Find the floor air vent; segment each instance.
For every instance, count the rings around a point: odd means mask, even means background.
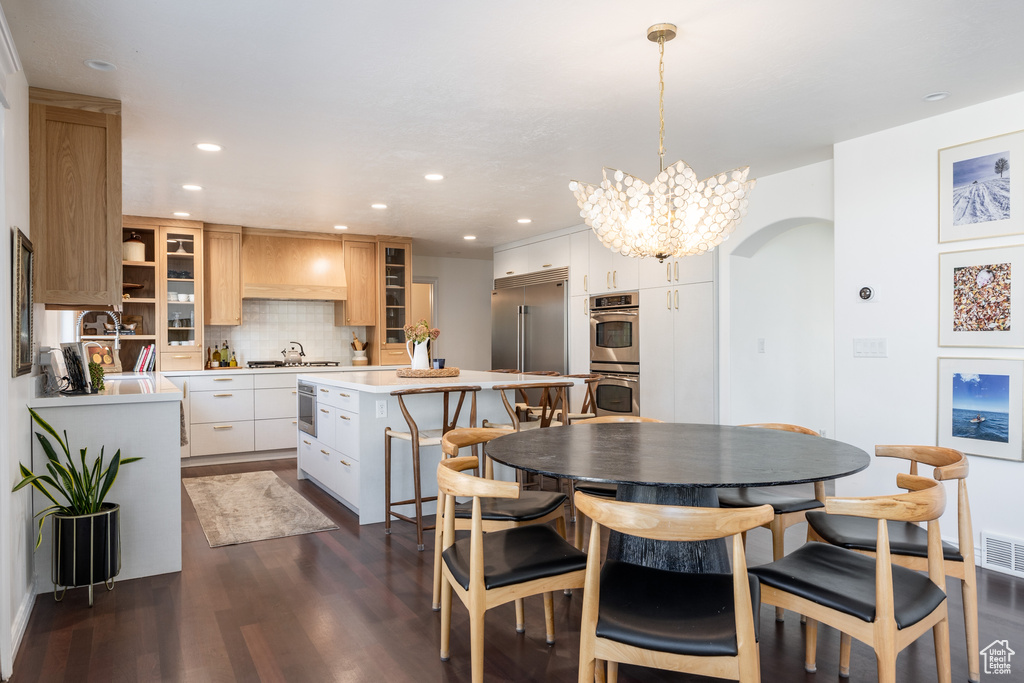
[[[1024,540],[982,532],[981,536],[982,542],[982,567],[1024,578]]]

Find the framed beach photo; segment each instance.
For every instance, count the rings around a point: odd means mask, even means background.
[[[967,358],[938,358],[938,424],[937,445],[956,449],[969,454],[1021,462],[1024,443],[1022,427],[1024,420],[1024,360]]]
[[[1024,347],[1024,318],[1016,320],[1012,319],[1024,303],[1024,246],[1007,247],[943,253],[939,255],[940,286],[939,317],[939,346],[998,347]]]
[[[1024,130],[939,150],[939,242],[946,242],[1024,233],[1024,174],[1018,171],[1015,177],[1011,170],[1024,163]]]

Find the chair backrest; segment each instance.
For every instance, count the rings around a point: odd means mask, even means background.
[[[525,371],[520,374],[528,375],[539,376],[561,376],[560,372],[554,371]]]
[[[490,372],[510,374],[518,374],[520,370],[516,369],[491,369]]]
[[[404,396],[435,394],[439,393],[443,395],[443,412],[442,433],[446,433],[456,427],[463,404],[468,393],[471,397],[470,420],[470,426],[475,428],[477,408],[476,394],[481,390],[480,386],[462,385],[458,386],[428,387],[392,391],[391,395],[397,397],[399,405],[414,440],[419,439],[419,430],[404,401]],[[457,403],[453,411],[450,410],[450,395],[457,392],[459,394]]]
[[[804,427],[796,425],[784,423],[751,423],[738,426],[777,430],[814,436],[821,436],[817,431]],[[823,481],[813,482],[815,500],[823,502],[825,499],[825,486]]]
[[[484,428],[456,428],[443,435],[441,444],[444,455],[450,458],[458,457],[460,448],[486,443],[500,436],[515,433],[510,429]],[[485,477],[493,480],[493,463],[488,456],[485,463]]]
[[[563,375],[568,378],[575,378],[584,379],[585,383],[585,390],[583,402],[579,412],[583,414],[591,413],[595,413],[596,399],[595,393],[597,385],[605,376],[594,373],[584,373],[582,374]]]
[[[608,416],[600,416],[576,421],[574,425],[613,423],[662,423],[663,421],[657,419],[638,416],[626,415],[612,415]]]
[[[512,421],[513,429],[519,432],[521,419],[519,413],[513,403],[509,401],[506,391],[511,391],[515,393],[528,390],[540,390],[540,400],[537,408],[539,412],[540,427],[544,428],[550,426],[556,411],[560,410],[567,412],[566,389],[573,386],[573,382],[538,382],[530,383],[495,385],[492,390],[499,391],[504,405]]]
[[[934,467],[933,476],[937,481],[957,481],[957,510],[959,551],[965,563],[974,561],[974,536],[966,480],[969,473],[969,464],[965,454],[958,450],[934,446],[906,445],[877,445],[875,451],[876,457],[890,457],[910,460],[910,475],[918,475],[918,463]]]

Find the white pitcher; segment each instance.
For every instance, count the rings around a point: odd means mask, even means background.
[[[417,342],[410,340],[406,340],[407,350],[411,359],[411,369],[429,369],[430,365],[427,347],[429,341]],[[412,343],[412,348],[409,347]]]

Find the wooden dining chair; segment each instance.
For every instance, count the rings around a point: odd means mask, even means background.
[[[974,537],[966,482],[969,467],[967,457],[961,452],[953,449],[931,446],[881,445],[875,447],[876,457],[902,458],[910,461],[910,474],[917,475],[919,464],[934,467],[933,476],[937,481],[957,481],[958,548],[948,543],[942,542],[943,567],[945,575],[960,579],[965,626],[969,680],[976,683],[980,680],[980,657],[978,627],[976,568],[974,558]],[[877,529],[870,519],[814,511],[807,514],[810,538],[871,556],[875,554],[877,546]],[[928,571],[928,532],[912,522],[889,522],[888,533],[892,563],[918,571]],[[846,636],[841,643],[841,673],[849,674],[849,640]]]
[[[580,492],[599,497],[614,499],[617,493],[617,484],[573,480],[573,494]],[[587,418],[576,421],[574,425],[620,423],[660,423],[663,421],[652,418],[628,415],[623,416],[613,415]],[[586,520],[585,514],[581,519],[578,509],[574,518],[574,544],[577,548],[582,549],[584,540],[584,528]]]
[[[439,463],[437,473],[439,489],[445,497],[442,568],[440,659],[449,660],[452,594],[457,595],[469,611],[472,682],[479,683],[483,681],[484,623],[486,610],[517,599],[543,593],[544,599],[547,644],[554,644],[554,615],[553,592],[583,587],[587,556],[573,547],[550,526],[537,524],[483,533],[483,508],[485,499],[494,498],[517,500],[521,493],[518,484],[469,475],[463,471],[478,467],[479,461],[474,455],[445,459]],[[455,540],[455,497],[472,497],[470,537]]]
[[[795,495],[778,492],[769,487],[751,488],[718,488],[719,506],[733,508],[757,506],[767,504],[772,506],[775,512],[772,520],[763,527],[771,530],[772,538],[773,560],[779,560],[784,554],[785,529],[805,521],[807,511],[823,507],[825,495],[824,482],[814,482],[813,497]],[[770,429],[814,436],[820,436],[818,432],[804,427],[782,423],[758,423],[739,425],[745,427]],[[784,609],[776,609],[776,621],[784,620]]]
[[[566,527],[564,514],[567,498],[562,492],[522,491],[517,499],[491,498],[483,499],[481,512],[483,532],[488,532],[533,524],[545,524],[555,520],[556,530],[566,539]],[[457,428],[446,433],[442,438],[442,451],[446,458],[459,457],[460,448],[479,445],[513,432],[508,430],[481,428]],[[441,568],[444,495],[439,493],[435,540],[432,604],[434,611],[440,610]],[[455,531],[471,529],[472,503],[455,503]],[[516,600],[517,632],[524,632],[524,617],[522,601]],[[483,470],[480,475],[487,479],[493,479],[493,461],[485,456]]]
[[[416,528],[418,551],[424,551],[423,530],[432,530],[435,526],[424,526],[422,510],[423,503],[435,501],[437,496],[423,497],[420,467],[420,448],[440,445],[442,435],[456,427],[467,393],[470,397],[470,427],[475,427],[477,410],[476,395],[480,390],[480,386],[444,386],[400,390],[392,391],[391,395],[397,397],[400,409],[409,428],[408,432],[385,427],[384,467],[385,491],[385,534],[390,536],[392,517],[414,524]],[[391,501],[392,491],[392,439],[410,442],[413,474],[413,498],[397,501]],[[405,397],[432,394],[442,394],[442,429],[420,430],[405,402]],[[414,516],[410,516],[397,512],[393,508],[410,504],[414,505]],[[455,409],[450,408],[450,395],[458,393]]]
[[[824,543],[808,543],[778,561],[749,569],[760,581],[762,602],[798,612],[807,617],[805,667],[806,672],[816,672],[817,622],[824,622],[842,632],[841,651],[848,665],[851,636],[871,646],[876,652],[879,683],[895,683],[897,654],[930,629],[933,634],[938,680],[947,683],[951,681],[948,619],[942,558],[942,547],[938,521],[945,508],[945,489],[935,479],[899,473],[896,484],[909,493],[865,498],[825,498],[824,508],[827,513],[868,519],[876,528],[878,553],[872,558],[854,551]],[[927,575],[893,564],[888,522],[927,522]]]
[[[773,513],[770,506],[729,510],[616,501],[576,492],[576,508],[593,520],[587,563],[581,629],[579,681],[589,683],[595,680],[595,670],[601,661],[607,662],[609,683],[616,682],[618,662],[738,680],[742,683],[760,682],[757,638],[759,619],[759,586],[757,580],[748,576],[741,532],[768,522]],[[723,574],[674,572],[613,560],[601,562],[600,544],[601,528],[659,541],[703,541],[731,537],[733,558],[731,576]]]

